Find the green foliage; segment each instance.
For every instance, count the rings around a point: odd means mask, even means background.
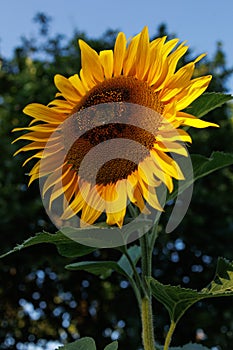
[[[179,286],[164,285],[152,278],[149,282],[151,286],[153,296],[165,306],[169,313],[171,320],[177,323],[184,314],[192,305],[201,300],[216,297],[233,296],[233,263],[229,262],[222,258],[221,257],[218,261],[215,278],[208,287],[203,289],[199,292],[191,289],[183,288]]]
[[[98,261],[100,262],[95,261],[89,262],[91,261],[79,262],[70,264],[66,266],[67,269],[72,270],[83,270],[92,273],[101,277],[101,278],[105,278],[109,277],[112,273],[114,271],[126,277],[132,277],[133,271],[128,259],[127,259],[126,255],[122,255],[118,262],[110,261]],[[128,254],[131,258],[132,262],[135,266],[141,255],[141,250],[139,246],[135,245],[128,249]]]
[[[110,340],[110,335],[103,336],[105,329],[116,330],[118,320],[124,320],[128,331],[123,327],[119,330],[121,349],[135,349],[140,347],[140,326],[134,306],[135,301],[129,288],[124,289],[120,287],[121,277],[111,274],[108,281],[100,281],[95,277],[79,270],[75,271],[63,270],[64,258],[58,256],[51,245],[55,245],[61,256],[71,259],[89,254],[88,259],[99,262],[113,260],[127,274],[132,277],[131,267],[125,255],[119,256],[119,252],[103,250],[97,252],[90,247],[82,246],[57,233],[53,234],[42,232],[37,236],[28,239],[28,232],[55,231],[43,210],[37,185],[33,185],[27,190],[27,173],[29,168],[20,168],[25,156],[12,157],[17,145],[10,144],[15,136],[11,132],[12,128],[26,126],[30,120],[21,112],[25,105],[31,102],[48,103],[54,96],[53,76],[58,73],[67,76],[79,72],[80,64],[80,54],[77,44],[77,37],[87,40],[96,50],[112,48],[116,34],[113,30],[98,39],[88,38],[84,33],[76,31],[71,39],[59,34],[50,38],[48,28],[49,21],[42,15],[45,26],[39,29],[42,36],[38,38],[24,38],[16,49],[12,58],[2,57],[0,76],[0,138],[1,158],[0,181],[0,205],[1,251],[7,251],[18,242],[25,241],[22,245],[17,246],[13,251],[18,251],[27,246],[32,248],[22,254],[10,255],[0,263],[2,284],[0,288],[0,310],[1,316],[0,339],[0,347],[11,348],[10,340],[14,340],[15,348],[19,343],[28,346],[29,338],[33,332],[35,345],[41,338],[47,341],[54,339],[62,341],[64,334],[67,342],[72,342],[78,334],[85,336],[91,333],[95,338],[99,349],[103,349]],[[216,255],[224,255],[232,259],[232,194],[230,190],[233,185],[232,168],[228,167],[200,180],[195,187],[191,206],[182,226],[171,235],[160,235],[154,251],[154,276],[164,283],[181,283],[188,287],[196,286],[200,290],[206,280],[210,280]],[[230,95],[223,95],[231,70],[226,67],[223,50],[218,46],[215,57],[197,64],[201,74],[212,74],[213,78],[209,91],[219,91],[220,94],[203,95],[187,109],[187,113],[195,113],[200,117],[208,112],[207,119],[220,124],[221,128],[204,130],[200,132],[192,131],[193,144],[190,151],[204,155],[192,157],[196,179],[232,163],[231,157],[233,132],[230,106],[221,104],[230,100]],[[210,300],[207,308],[200,304],[192,317],[187,319],[177,331],[173,339],[174,344],[184,344],[190,340],[195,341],[195,330],[201,325],[209,336],[204,345],[210,347],[217,343],[223,350],[231,348],[233,339],[231,333],[232,314],[229,300],[216,301],[212,305]],[[156,333],[162,345],[164,342],[164,325],[168,321],[159,304],[156,310],[161,316],[156,321]],[[19,300],[25,300],[36,310],[41,310],[41,316],[36,322],[23,309],[19,304]],[[208,349],[201,345],[189,344],[172,350],[201,350]],[[134,246],[130,253],[135,265],[140,254],[139,248]],[[70,328],[63,327],[63,318],[68,314],[70,318]],[[70,292],[72,302],[76,302],[76,307],[70,306],[69,301],[64,298]],[[183,241],[184,249],[180,251],[175,244],[177,240]],[[191,270],[195,266],[203,266],[203,274]],[[106,350],[116,350],[116,343],[111,343]],[[45,277],[43,284],[38,276],[44,273]],[[90,288],[81,286],[83,281],[90,284]],[[88,312],[96,304],[93,316]],[[191,277],[190,282],[184,282],[187,275]],[[46,307],[42,310],[40,304],[46,302]],[[218,161],[226,163],[219,168]],[[179,257],[177,261],[173,260],[173,254]],[[208,159],[213,149],[217,151]],[[163,35],[168,34],[163,26]],[[208,294],[213,287],[208,290],[202,292]],[[221,286],[214,282],[214,288]],[[35,299],[34,295],[39,295],[39,300]],[[211,107],[206,99],[211,100]],[[43,243],[43,254],[40,252]],[[228,152],[228,156],[221,153]]]
[[[100,222],[90,227],[82,228],[66,227],[62,228],[63,233],[75,241],[76,237],[82,244],[89,246],[101,247],[122,246],[127,244],[132,234],[138,231],[143,230],[149,226],[150,227],[152,223],[150,219],[137,217],[136,219],[128,218],[126,220],[127,225],[122,226],[122,228],[108,226],[105,222]]]
[[[117,341],[115,341],[112,343],[107,345],[104,350],[117,350],[118,349],[118,345]]]
[[[119,273],[123,275],[126,275],[123,269],[121,269],[119,265],[115,262],[111,261],[104,261],[98,262],[94,261],[92,262],[89,261],[85,262],[79,262],[70,264],[66,266],[67,269],[72,270],[83,270],[101,277],[101,278],[105,278],[109,276],[114,270]]]
[[[93,339],[89,337],[85,337],[74,342],[58,348],[58,350],[60,349],[63,350],[96,350],[96,346],[94,341]],[[110,344],[109,344],[103,349],[106,350],[117,350],[118,348],[118,343],[115,341]]]
[[[210,93],[206,93],[202,95],[191,104],[187,109],[187,113],[189,113],[199,118],[200,118],[206,115],[206,114],[228,102],[233,99],[233,96],[221,93],[218,93],[212,92]]]
[[[134,245],[128,248],[128,254],[135,267],[137,263],[141,256],[141,247],[137,245]],[[128,259],[125,254],[123,254],[118,262],[118,264],[127,275],[127,276],[132,277],[133,273],[133,271]]]
[[[96,346],[94,341],[93,339],[89,337],[85,337],[85,338],[80,339],[74,342],[58,348],[58,349],[69,350],[96,350]]]
[[[181,347],[169,347],[169,350],[212,350],[208,348],[204,346],[203,346],[200,344],[188,343],[190,344],[187,344]],[[163,346],[157,346],[158,350],[163,350]]]
[[[62,256],[70,258],[79,257],[86,255],[94,251],[96,249],[91,247],[82,245],[68,238],[62,232],[58,231],[56,234],[52,234],[45,232],[38,233],[33,237],[29,238],[21,244],[17,246],[10,251],[0,256],[1,258],[25,248],[35,245],[44,243],[48,243],[56,245],[58,251]]]
[[[192,165],[194,169],[186,169],[186,180],[182,183],[181,181],[179,184],[179,188],[176,188],[169,196],[169,200],[176,198],[177,194],[182,192],[191,185],[197,180],[210,174],[215,171],[233,164],[233,152],[232,154],[220,152],[213,152],[209,158],[203,156],[198,154],[191,155]],[[193,173],[190,173],[190,170],[192,170]]]

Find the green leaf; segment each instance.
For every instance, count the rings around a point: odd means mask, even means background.
[[[96,347],[94,339],[89,337],[85,337],[68,344],[67,344],[58,348],[57,350],[96,350]],[[104,349],[105,350],[117,350],[118,348],[118,343],[119,342],[115,341],[106,346]]]
[[[95,248],[83,245],[76,242],[66,236],[62,232],[58,231],[57,233],[52,234],[45,232],[41,232],[36,234],[35,236],[28,239],[21,244],[16,246],[10,251],[0,256],[2,258],[8,255],[21,250],[30,246],[44,243],[48,243],[55,244],[59,253],[63,256],[69,258],[80,257],[88,254],[95,250]]]
[[[181,193],[192,184],[197,180],[201,178],[210,174],[215,171],[233,164],[233,154],[229,153],[217,152],[213,152],[209,158],[205,157],[201,155],[191,155],[192,164],[193,168],[193,174],[189,173],[192,169],[186,169],[186,173],[185,176],[186,180],[184,182],[180,181],[179,184],[179,188],[180,189],[176,188],[169,197],[168,200],[175,199],[178,194],[178,190],[180,194]]]
[[[74,239],[78,237],[80,243],[81,242],[85,245],[99,247],[101,248],[116,247],[127,245],[131,241],[131,236],[135,237],[135,233],[146,228],[151,227],[152,222],[150,219],[144,218],[143,219],[139,217],[139,218],[132,219],[125,225],[121,228],[109,226],[105,223],[99,223],[88,228],[79,229],[81,228],[66,227],[62,228],[62,232],[64,232],[69,238]]]
[[[226,295],[232,296],[233,294],[233,262],[229,262],[229,261],[223,258],[219,258],[218,260],[215,278],[214,279],[207,287],[207,288],[202,289],[202,293],[206,294],[206,293],[211,296],[228,296]]]
[[[66,264],[66,269],[73,270],[82,270],[99,276],[104,279],[111,275],[113,271],[117,272],[126,277],[132,277],[133,271],[131,266],[126,256],[123,254],[119,261],[93,261],[77,262],[67,265]],[[128,253],[135,266],[141,255],[141,248],[135,244],[128,249]]]
[[[169,350],[212,350],[206,347],[199,344],[190,343],[183,346],[179,347],[169,347]],[[161,350],[165,349],[164,348],[163,346],[157,346],[156,349]]]
[[[152,293],[155,298],[165,306],[169,313],[170,317],[173,322],[177,323],[184,313],[195,303],[201,300],[214,297],[233,296],[233,263],[219,257],[216,271],[216,275],[214,279],[207,288],[205,288],[199,292],[195,290],[183,288],[179,286],[164,285],[156,280],[152,278],[148,280],[150,284],[152,289]]]
[[[117,350],[118,348],[118,342],[116,341],[113,342],[107,345],[104,349],[105,350]]]
[[[92,338],[88,337],[84,337],[69,344],[67,344],[63,346],[58,348],[58,350],[92,350],[96,350],[96,347],[95,342]]]
[[[19,244],[9,251],[0,255],[0,259],[6,256],[31,246],[44,243],[48,243],[55,244],[59,253],[65,257],[72,258],[84,256],[96,250],[99,245],[100,248],[105,247],[106,241],[109,242],[109,247],[120,246],[126,244],[131,234],[135,233],[135,232],[151,225],[151,220],[137,218],[120,229],[106,226],[106,223],[98,223],[95,228],[83,228],[83,229],[68,227],[63,227],[62,231],[58,231],[53,234],[44,231],[38,233],[24,241],[22,244]],[[76,242],[77,236],[83,244]],[[99,234],[101,229],[101,235]]]
[[[136,266],[137,263],[141,256],[141,247],[137,245],[133,245],[135,246],[131,246],[128,250],[128,253],[131,259],[135,266]],[[128,276],[132,277],[133,273],[132,267],[131,266],[126,256],[125,255],[121,255],[123,256],[119,259],[118,264],[125,272]]]
[[[233,164],[233,153],[213,152],[209,158],[199,155],[193,155],[191,156],[192,160],[193,168],[195,179],[195,180],[207,175],[217,170],[222,168]]]
[[[233,96],[227,94],[211,92],[212,93],[206,93],[202,95],[191,104],[186,110],[186,112],[195,116],[199,118],[203,117],[205,115],[216,108],[233,99]]]
[[[117,262],[111,261],[87,261],[85,262],[78,262],[67,265],[66,264],[66,269],[71,270],[82,270],[96,275],[102,277],[100,278],[105,278],[109,277],[112,273],[114,271],[115,271],[125,276],[126,276],[126,272],[119,266]]]

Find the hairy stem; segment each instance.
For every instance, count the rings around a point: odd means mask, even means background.
[[[129,254],[128,253],[127,248],[124,253],[126,256],[128,260],[133,271],[133,274],[135,278],[136,284],[138,288],[138,290],[142,291],[143,294],[147,293],[145,291],[144,285],[141,280],[133,261],[132,260]]]
[[[171,344],[172,336],[173,335],[176,325],[177,324],[173,321],[172,321],[168,332],[165,340],[164,350],[168,350],[169,348],[170,342]]]
[[[151,291],[150,287],[147,282],[147,277],[151,277],[151,270],[152,264],[149,244],[148,233],[145,233],[140,239],[141,250],[142,258],[142,280],[144,287],[145,292],[144,297],[142,300],[141,314],[142,326],[142,338],[144,350],[155,350],[155,343],[154,334],[153,319],[152,304]]]
[[[155,350],[155,345],[154,347],[155,342],[154,338],[153,319],[151,301],[151,299],[146,296],[142,300],[141,316],[142,324],[142,338],[143,342],[144,350]]]
[[[142,260],[142,277],[144,286],[147,292],[148,297],[152,296],[151,295],[150,289],[147,284],[146,277],[151,277],[151,273],[152,263],[150,255],[150,251],[148,241],[148,233],[145,233],[140,239],[141,252]]]

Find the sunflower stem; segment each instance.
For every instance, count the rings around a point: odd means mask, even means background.
[[[144,287],[144,285],[139,275],[135,265],[130,256],[128,253],[127,248],[124,253],[126,256],[130,264],[131,268],[132,268],[136,283],[138,290],[140,290],[145,296],[146,291]],[[141,293],[140,295],[140,308],[141,306]]]
[[[174,332],[176,325],[176,324],[173,320],[170,325],[170,327],[166,337],[164,346],[164,350],[169,350],[169,346],[171,342],[172,338],[172,336]]]
[[[144,290],[144,288],[141,280],[135,265],[131,258],[131,257],[129,254],[126,246],[123,246],[119,247],[119,249],[126,257],[131,267],[133,272],[133,276],[131,277],[128,276],[128,277],[138,302],[139,308],[141,311],[141,305],[142,299],[141,294]]]
[[[158,227],[159,229],[158,220],[154,225],[151,231],[150,239],[149,244],[149,249],[150,253],[149,257],[151,260],[152,263],[152,257],[155,243],[158,237]]]
[[[155,350],[155,342],[154,335],[153,318],[152,305],[151,290],[147,282],[147,277],[151,277],[152,264],[151,257],[151,251],[148,243],[148,232],[140,238],[140,242],[142,253],[142,281],[146,292],[142,301],[141,313],[142,329],[142,338],[144,350]]]
[[[146,280],[147,277],[151,277],[152,263],[150,255],[150,251],[148,239],[148,233],[145,233],[140,239],[141,252],[142,260],[142,278],[145,290],[148,297],[152,296],[151,295],[151,292]]]
[[[151,303],[151,299],[146,296],[145,296],[142,301],[141,315],[142,325],[142,338],[143,342],[144,350],[155,350],[155,345],[154,347],[155,342],[154,338],[153,321],[152,307]]]
[[[142,302],[141,294],[139,289],[133,278],[129,278],[129,281],[136,297],[138,304],[140,310],[141,310],[141,306]]]
[[[152,242],[153,246],[157,236],[157,228],[153,227],[151,239],[150,241],[149,236],[149,232],[142,235],[139,239],[140,244],[141,248],[141,266],[142,270],[141,279],[129,255],[128,259],[131,261],[135,277],[135,279],[137,275],[141,283],[142,291],[144,296],[141,302],[141,311],[142,333],[142,339],[144,350],[156,350],[155,347],[153,320],[152,302],[151,291],[150,287],[147,282],[147,277],[151,277],[152,267],[152,259],[153,247],[150,246]],[[130,204],[129,209],[131,214],[134,219],[137,215],[135,208]]]

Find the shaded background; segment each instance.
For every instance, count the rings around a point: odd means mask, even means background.
[[[113,274],[109,279],[104,281],[86,273],[65,271],[64,266],[72,260],[59,257],[54,246],[40,245],[23,251],[0,261],[0,349],[54,349],[57,345],[88,335],[95,338],[98,348],[101,349],[112,340],[119,339],[119,349],[140,349],[140,322],[135,300],[129,285],[117,275]],[[54,233],[54,228],[48,220],[41,203],[38,182],[27,188],[28,177],[24,174],[31,168],[20,168],[26,156],[22,155],[12,158],[13,153],[20,145],[10,145],[13,138],[11,132],[12,128],[28,124],[29,118],[22,114],[23,107],[30,102],[48,103],[54,96],[53,75],[59,73],[68,76],[80,70],[80,53],[76,43],[78,38],[83,38],[97,50],[112,47],[117,33],[111,28],[103,34],[87,35],[81,26],[71,34],[64,37],[63,25],[56,33],[52,30],[53,22],[44,13],[39,13],[34,17],[32,33],[26,34],[15,46],[11,57],[2,52],[0,78],[0,142],[1,156],[0,179],[0,208],[1,252],[5,251],[43,229]],[[191,204],[187,214],[181,225],[171,235],[161,234],[154,251],[154,265],[153,274],[160,281],[199,289],[205,286],[213,277],[217,256],[223,256],[233,260],[232,239],[233,234],[232,203],[233,177],[232,168],[225,168],[197,182]],[[181,321],[173,340],[174,345],[186,344],[189,340],[199,342],[215,350],[231,349],[233,339],[233,300],[226,298],[198,303],[193,307]],[[232,106],[228,105],[218,109],[205,118],[221,125],[221,129],[190,130],[193,138],[193,144],[189,151],[209,156],[213,150],[233,152]],[[211,56],[200,63],[197,70],[198,74],[213,74],[214,78],[208,91],[227,91],[233,70],[227,59],[224,45],[216,43]],[[156,337],[162,344],[169,321],[167,313],[162,306],[155,302],[155,329]],[[118,259],[118,253],[113,250],[102,250],[88,256],[88,260]],[[164,24],[150,30],[152,37],[167,34],[172,37]],[[196,50],[190,50],[183,63],[192,59],[196,54]],[[163,222],[167,223],[168,207],[167,214],[163,216]]]

